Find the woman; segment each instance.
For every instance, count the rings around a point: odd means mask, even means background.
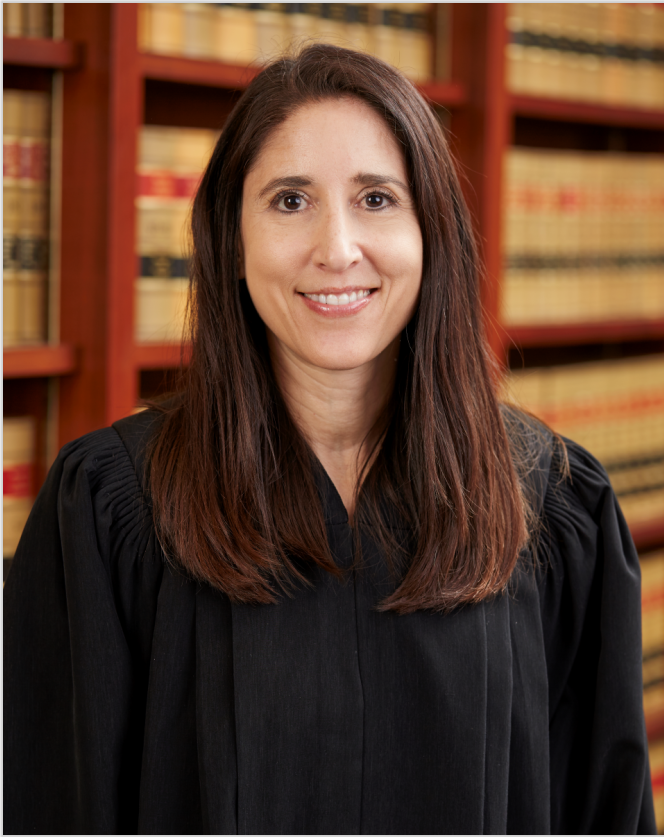
[[[268,66],[252,83],[230,117],[203,177],[193,209],[193,354],[180,394],[164,405],[65,446],[35,505],[6,586],[5,831],[324,833],[652,832],[654,825],[641,697],[638,559],[604,472],[591,456],[496,402],[481,324],[477,259],[469,220],[444,137],[428,107],[405,78],[375,58],[329,46],[315,46]]]

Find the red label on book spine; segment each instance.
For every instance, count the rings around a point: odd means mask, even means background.
[[[17,138],[5,137],[3,141],[3,178],[18,178],[20,175],[20,148]]]
[[[44,141],[21,141],[20,146],[20,178],[38,182],[45,182],[48,178],[48,168],[47,145]]]
[[[18,464],[3,469],[3,496],[15,498],[29,498],[31,495],[31,464]]]

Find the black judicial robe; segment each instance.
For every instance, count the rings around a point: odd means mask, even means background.
[[[640,587],[638,557],[604,471],[586,451],[569,443],[572,479],[562,483],[554,462],[545,487],[539,569],[518,568],[509,593],[444,616],[425,611],[403,616],[373,610],[392,587],[369,531],[361,533],[368,565],[342,582],[311,568],[312,586],[273,606],[236,606],[210,587],[190,581],[164,561],[137,472],[152,418],[146,412],[69,444],[62,450],[34,506],[8,578],[5,594],[4,833],[655,833],[641,690]],[[321,492],[331,547],[340,565],[351,563],[352,538],[344,506],[330,480],[324,477]]]

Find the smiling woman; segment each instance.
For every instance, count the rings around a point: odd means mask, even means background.
[[[163,403],[64,447],[39,497],[14,559],[5,592],[5,830],[10,832],[281,833],[627,833],[655,831],[641,697],[638,558],[607,478],[592,456],[496,398],[482,326],[480,272],[470,221],[444,135],[430,109],[407,79],[375,57],[319,44],[264,68],[240,98],[213,153],[194,202],[191,316],[192,357],[179,392]]]

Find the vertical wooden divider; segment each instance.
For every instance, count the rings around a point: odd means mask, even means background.
[[[76,374],[61,378],[58,445],[105,425],[106,333],[107,300],[106,295],[108,157],[109,33],[111,6],[103,3],[67,4],[64,37],[81,45],[83,59],[81,67],[63,74],[61,247],[60,340],[76,347],[78,358]]]
[[[134,282],[136,273],[134,196],[136,192],[135,177],[138,135],[143,113],[143,81],[140,75],[137,44],[138,4],[112,4],[110,61],[111,69],[110,97],[109,154],[108,285],[107,289],[108,311],[108,348],[106,390],[106,421],[110,423],[130,413],[138,398],[138,375],[134,358]]]
[[[453,111],[451,122],[451,140],[456,156],[461,162],[466,196],[475,220],[485,271],[483,295],[488,340],[495,357],[502,366],[506,363],[504,333],[499,324],[499,295],[502,267],[501,217],[502,207],[502,163],[509,136],[509,112],[505,85],[504,54],[506,39],[505,4],[472,4],[460,3],[451,5],[452,23],[452,77],[467,84],[468,106]]]

